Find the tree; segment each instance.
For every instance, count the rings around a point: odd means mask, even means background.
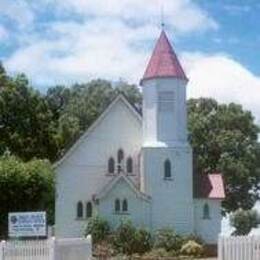
[[[87,129],[108,106],[116,96],[120,93],[126,96],[129,101],[133,104],[141,104],[142,98],[141,93],[135,85],[130,85],[122,81],[118,82],[114,87],[109,81],[99,79],[97,80],[93,80],[86,84],[75,84],[70,90],[68,94],[63,87],[57,87],[48,92],[47,97],[52,108],[54,114],[59,114],[57,125],[58,132],[57,133],[57,138],[59,145],[59,154],[60,154],[75,141],[76,138]]]
[[[30,211],[47,211],[49,223],[53,223],[54,211],[54,197],[55,192],[54,185],[54,174],[50,163],[45,160],[35,160],[25,163],[16,157],[6,154],[0,158],[0,203],[1,207],[0,214],[0,234],[6,236],[8,215],[9,212]]]
[[[8,83],[4,83],[4,87],[0,89],[0,119],[1,133],[0,138],[1,150],[0,152],[2,155],[5,150],[9,150],[12,154],[16,155],[25,160],[29,160],[32,158],[47,158],[51,160],[55,159],[57,152],[57,146],[55,138],[55,128],[53,122],[53,115],[44,97],[37,91],[31,88],[27,79],[24,75],[19,75],[14,78],[8,80]]]
[[[253,228],[257,228],[260,223],[260,217],[257,212],[256,210],[245,210],[239,209],[233,213],[230,218],[231,225],[235,228],[235,232],[234,230],[233,235],[237,236],[244,235],[248,235],[252,229]]]
[[[206,174],[212,172],[221,172],[224,177],[226,192],[226,198],[223,204],[224,210],[228,212],[233,211],[239,208],[248,209],[252,208],[259,196],[258,192],[260,180],[260,175],[258,158],[259,154],[259,145],[257,141],[257,137],[259,130],[251,113],[243,110],[241,106],[233,103],[227,105],[219,104],[213,99],[191,99],[188,104],[189,114],[189,130],[191,134],[191,142],[196,156],[199,174]]]

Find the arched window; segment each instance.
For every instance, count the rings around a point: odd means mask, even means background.
[[[81,201],[77,203],[77,218],[83,218],[83,204]]]
[[[209,206],[206,202],[206,204],[204,204],[203,211],[203,219],[209,219],[210,217],[210,211]]]
[[[92,203],[91,202],[87,202],[86,207],[86,217],[88,218],[92,217]]]
[[[133,161],[131,157],[130,156],[127,160],[127,173],[133,173]]]
[[[119,149],[118,152],[117,156],[118,162],[119,165],[123,160],[124,158],[124,153],[122,149]]]
[[[120,212],[120,201],[121,200],[117,199],[115,201],[115,212]]]
[[[122,206],[122,210],[123,212],[127,212],[128,210],[128,203],[126,199],[124,199],[123,202]]]
[[[167,159],[164,163],[164,178],[167,179],[171,178],[172,177],[171,170],[171,163],[169,159]]]
[[[112,174],[113,172],[114,174],[115,168],[115,162],[113,158],[111,157],[108,162],[108,172]]]

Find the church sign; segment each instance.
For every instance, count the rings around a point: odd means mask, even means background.
[[[46,236],[46,212],[19,212],[17,213],[9,213],[8,219],[9,237],[42,237]]]

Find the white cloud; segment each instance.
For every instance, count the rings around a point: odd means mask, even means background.
[[[8,70],[13,72],[20,71],[25,72],[37,85],[63,84],[68,83],[85,81],[91,78],[103,77],[112,80],[116,80],[120,78],[125,78],[132,82],[136,82],[143,72],[140,68],[145,66],[145,53],[142,49],[137,47],[136,44],[147,40],[159,33],[156,29],[153,33],[149,33],[153,28],[149,26],[135,29],[128,27],[123,23],[116,21],[110,23],[110,27],[106,26],[103,19],[79,24],[74,22],[62,23],[58,22],[52,24],[47,33],[53,35],[57,35],[55,39],[46,40],[32,38],[28,38],[26,46],[16,51],[10,58],[5,61]]]
[[[253,74],[241,64],[224,54],[218,54],[210,56],[211,55],[185,53],[183,56],[190,81],[188,87],[188,93],[189,97],[212,97],[221,102],[235,102],[243,105],[243,107],[253,112],[254,115],[260,124],[260,77]]]
[[[215,20],[191,0],[147,0],[111,0],[107,1],[101,0],[55,0],[59,3],[58,7],[67,10],[73,11],[84,16],[107,17],[127,21],[134,21],[135,24],[145,24],[158,25],[160,22],[161,11],[161,6],[164,6],[164,11],[165,21],[168,26],[179,32],[189,32],[198,30],[217,29],[218,25]]]

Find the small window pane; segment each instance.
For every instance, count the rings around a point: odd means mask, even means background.
[[[89,201],[86,205],[86,217],[88,218],[92,217],[92,203],[90,202]]]
[[[108,172],[110,173],[114,173],[115,169],[115,163],[113,158],[110,158],[108,162]]]
[[[210,214],[209,205],[207,204],[205,204],[203,208],[203,218],[205,219],[209,219],[210,218]]]
[[[167,159],[164,164],[164,177],[167,178],[171,178],[171,164],[169,160]]]
[[[122,149],[121,148],[118,152],[118,163],[120,164],[124,158],[124,153]]]
[[[77,218],[83,218],[83,203],[82,202],[78,202],[77,207]]]
[[[127,212],[128,210],[128,203],[126,199],[124,199],[123,202],[122,208],[123,212]]]
[[[120,212],[120,201],[121,200],[117,199],[115,201],[115,212]]]
[[[128,173],[132,173],[133,171],[133,161],[131,157],[130,156],[127,160],[127,171]]]

